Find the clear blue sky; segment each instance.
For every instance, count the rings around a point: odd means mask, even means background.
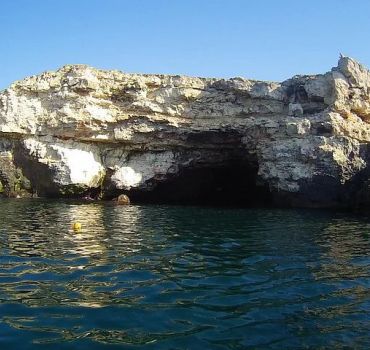
[[[241,76],[266,80],[283,80],[299,73],[319,73],[327,71],[336,64],[340,52],[353,57],[370,67],[370,1],[365,0],[183,0],[2,0],[0,16],[0,90],[14,81],[46,70],[55,69],[65,64],[82,63],[105,69],[117,69],[129,72],[181,74],[198,76],[221,77]]]

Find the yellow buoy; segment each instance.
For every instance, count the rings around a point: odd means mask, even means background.
[[[81,223],[78,222],[74,222],[72,225],[72,227],[74,231],[79,231],[83,228],[82,227]]]

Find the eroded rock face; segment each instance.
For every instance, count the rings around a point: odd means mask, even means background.
[[[223,169],[222,181],[216,175],[203,182],[208,184],[208,190],[239,192],[240,200],[248,203],[261,193],[269,193],[269,201],[275,204],[305,206],[350,206],[367,203],[369,174],[370,112],[370,72],[351,58],[341,57],[337,66],[324,75],[296,76],[281,83],[248,80],[243,78],[221,79],[194,78],[181,76],[127,74],[116,71],[104,71],[81,65],[65,66],[55,72],[48,72],[14,83],[0,94],[0,181],[6,195],[29,194],[45,196],[59,196],[112,198],[124,193],[135,195],[154,193],[158,197],[170,190],[176,198],[176,186],[165,187],[183,176],[193,180],[186,182],[187,193],[196,199],[196,192],[207,186],[200,186],[195,174],[205,174],[205,169]],[[240,172],[236,178],[232,172]]]

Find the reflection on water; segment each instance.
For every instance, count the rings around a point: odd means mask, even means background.
[[[313,211],[232,209],[222,209],[194,207],[138,206],[116,206],[109,204],[77,204],[65,202],[2,200],[0,205],[0,346],[5,349],[18,348],[26,349],[43,348],[58,349],[85,348],[93,349],[110,348],[119,343],[127,348],[164,349],[252,349],[340,348],[369,348],[370,270],[370,224],[367,219],[348,215]],[[82,232],[74,232],[71,225],[77,221],[82,223]]]
[[[6,224],[8,247],[20,256],[38,256],[42,257],[63,256],[70,253],[83,256],[98,255],[103,258],[111,244],[117,243],[116,249],[125,248],[118,254],[136,252],[140,244],[140,240],[137,222],[140,211],[138,207],[130,206],[123,210],[116,206],[105,207],[101,205],[92,204],[88,205],[59,203],[20,202],[17,206],[19,213],[4,210],[0,214],[0,220]],[[72,231],[72,222],[81,222],[83,229],[79,232]],[[109,214],[105,217],[107,210]]]

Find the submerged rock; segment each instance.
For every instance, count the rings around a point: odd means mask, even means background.
[[[128,205],[130,204],[130,200],[128,196],[124,194],[122,194],[117,197],[116,201],[118,205]]]
[[[47,72],[15,83],[0,93],[0,179],[3,194],[7,196],[30,195],[83,198],[90,195],[111,199],[124,191],[134,200],[201,200],[208,196],[221,203],[226,195],[228,202],[305,206],[332,206],[347,207],[368,204],[369,158],[370,130],[370,72],[352,58],[341,57],[337,66],[325,74],[294,77],[281,83],[249,80],[243,78],[221,79],[196,78],[181,76],[128,74],[116,71],[104,71],[81,65],[65,66],[55,72]]]

